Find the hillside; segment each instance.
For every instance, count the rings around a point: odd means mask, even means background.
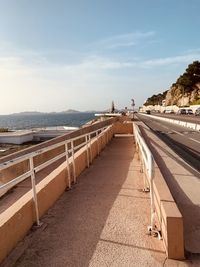
[[[76,110],[70,109],[69,109],[65,111],[60,112],[63,113],[79,113],[81,112]]]
[[[192,64],[188,65],[188,67],[186,70],[168,90],[161,94],[150,96],[144,104],[145,105],[154,105],[161,104],[164,99],[165,101],[165,105],[167,106],[171,105],[184,106],[196,104],[200,104],[200,62],[195,60]]]

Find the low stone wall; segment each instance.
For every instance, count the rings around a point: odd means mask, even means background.
[[[5,211],[0,214],[0,262],[9,254],[19,241],[23,239],[36,220],[34,209],[34,205],[32,197],[32,190],[30,190]],[[57,168],[47,176],[40,182],[36,186],[38,200],[39,214],[40,217],[47,211],[64,192],[68,186],[68,181],[69,175],[67,169],[67,164],[68,163],[64,162]],[[103,132],[98,139],[96,138],[92,139],[90,148],[88,149],[89,155],[89,161],[91,162],[100,152],[112,138],[114,134],[112,127],[108,130]],[[88,161],[87,154],[87,150],[86,146],[75,153],[75,164],[76,176],[79,176],[83,170],[87,167]],[[70,171],[71,181],[74,182],[73,172],[72,159],[70,159]]]
[[[28,231],[36,221],[33,200],[32,190],[30,190],[5,211],[0,214],[0,262],[6,257],[21,239],[25,236]],[[69,185],[69,175],[67,171],[67,163],[64,162],[36,185],[40,218],[47,210],[48,210],[63,193]],[[126,122],[116,122],[116,119],[112,119],[105,122],[92,126],[93,129],[97,129],[104,126],[105,124],[108,125],[114,122],[112,128],[108,131],[104,131],[97,139],[96,137],[92,139],[88,151],[90,164],[94,159],[112,138],[116,134],[124,133],[129,134],[133,133],[132,123]],[[0,180],[4,183],[9,181],[25,172],[29,170],[29,161],[25,161],[1,171],[0,176]],[[85,146],[75,153],[75,163],[76,177],[80,175],[82,171],[88,166],[87,150]],[[36,166],[56,156],[64,151],[64,146],[62,146],[44,153],[34,158],[34,165]],[[64,139],[59,137],[45,143],[41,145],[31,148],[25,150],[3,158],[1,161],[10,160],[22,155],[35,151],[38,148],[46,147]],[[85,133],[91,130],[91,126],[87,126],[86,129],[76,132],[70,134],[73,138],[79,134]],[[72,163],[72,159],[70,159],[70,172],[71,182],[74,182],[74,176]],[[68,138],[67,134],[64,138]],[[77,144],[82,142],[80,140]]]
[[[155,167],[155,175],[153,187],[154,189],[154,196],[156,212],[157,222],[156,224],[157,228],[161,230],[163,241],[166,251],[168,258],[173,259],[184,259],[184,245],[183,222],[183,218],[171,194],[163,176],[162,175],[157,165]]]
[[[103,122],[99,122],[94,125],[90,125],[78,130],[50,140],[29,148],[20,151],[1,158],[0,163],[5,163],[3,162],[9,161],[21,156],[31,153],[58,143],[64,141],[68,140],[71,138],[75,138],[82,135],[99,129],[105,126],[107,126],[115,122],[117,118],[113,118],[115,119],[109,119]],[[27,160],[8,168],[4,169],[0,171],[0,184],[2,184],[10,181],[16,177],[23,174],[29,170],[29,161]],[[47,161],[64,152],[65,150],[65,146],[63,145],[61,146],[56,148],[45,152],[34,157],[34,166],[37,166]],[[84,138],[80,138],[76,140],[75,139],[74,144],[75,146],[80,144],[84,142],[85,140]],[[70,145],[69,143],[69,147],[70,149]]]
[[[123,123],[119,122],[114,123],[114,133],[119,134],[133,134],[133,126],[132,122],[128,121],[124,121]]]
[[[156,217],[156,225],[157,229],[161,231],[162,236],[167,256],[171,259],[184,259],[184,241],[183,222],[183,218],[174,199],[162,174],[156,162],[155,163],[154,169],[153,196],[155,205]],[[146,142],[153,154],[152,147],[150,143],[150,139],[148,135],[149,133],[148,127],[141,122],[136,124],[139,125],[141,131]]]
[[[63,141],[69,140],[76,137],[87,134],[88,133],[94,131],[96,131],[101,128],[111,125],[117,121],[118,121],[118,118],[111,118],[104,121],[95,123],[91,125],[88,125],[84,127],[69,133],[63,135],[44,142],[39,144],[25,149],[18,152],[13,153],[7,156],[0,158],[0,163],[4,163],[5,162],[27,154],[32,152],[37,151],[43,148],[48,147],[52,145],[56,144]]]
[[[20,163],[0,171],[0,184],[2,184],[8,182],[18,176],[21,175],[29,170],[29,161],[27,160]],[[60,142],[66,140],[68,140],[69,136],[72,136],[72,133],[68,134],[63,136],[64,137],[54,138],[54,139],[35,146],[13,154],[2,158],[0,159],[0,163],[5,161],[14,159],[19,156],[25,155],[25,154],[33,152],[41,148],[44,148],[55,143],[59,140]],[[37,166],[57,156],[65,151],[65,146],[63,145],[61,146],[56,148],[45,152],[34,157],[34,166]],[[126,121],[126,117],[122,117],[120,120],[123,122],[115,122],[116,118],[114,121],[113,126],[114,126],[113,130],[115,134],[123,134],[128,133],[132,134],[133,132],[132,123],[128,121]],[[75,146],[85,142],[85,138],[80,138],[73,142]],[[113,119],[109,119],[109,120],[104,122],[96,123],[96,126],[103,127],[103,126],[108,124],[108,121],[113,122]],[[88,133],[90,131],[95,127],[93,126],[88,126],[84,128],[84,133]],[[82,134],[82,131],[78,130],[74,132],[73,133],[73,137],[78,137],[78,134]]]

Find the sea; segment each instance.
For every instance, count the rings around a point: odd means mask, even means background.
[[[79,127],[95,118],[94,113],[89,113],[80,112],[76,113],[66,113],[34,114],[25,114],[27,115],[22,114],[4,115],[0,115],[0,128],[7,128],[10,130],[15,130],[28,129],[39,128],[60,126],[64,126]]]

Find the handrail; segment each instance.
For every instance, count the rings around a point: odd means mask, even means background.
[[[96,122],[90,125],[86,125],[83,127],[79,128],[79,129],[62,135],[49,140],[43,142],[34,146],[29,147],[25,149],[18,151],[6,156],[0,158],[0,163],[5,163],[3,162],[8,161],[36,151],[55,144],[77,137],[81,135],[86,134],[93,131],[96,131],[101,128],[107,126],[111,125],[119,119],[117,118],[111,118],[104,121],[102,121]]]
[[[142,170],[144,173],[144,191],[146,192],[150,192],[151,210],[151,223],[149,227],[148,225],[148,230],[150,234],[154,233],[154,234],[158,235],[159,239],[161,238],[160,233],[156,230],[155,225],[155,211],[154,190],[153,184],[154,176],[154,160],[153,156],[144,139],[139,128],[136,124],[133,124],[136,148],[138,152],[141,156],[140,158],[142,166]]]
[[[74,155],[77,150],[85,146],[86,146],[88,167],[89,167],[91,154],[91,139],[97,138],[97,142],[102,134],[110,129],[113,125],[107,125],[97,129],[80,135],[55,144],[49,146],[27,154],[19,157],[15,159],[9,160],[0,164],[0,171],[1,171],[18,164],[25,161],[29,161],[29,170],[8,182],[4,184],[0,185],[0,196],[2,196],[11,188],[31,176],[32,187],[33,193],[33,199],[35,208],[36,220],[37,225],[40,225],[37,198],[35,178],[35,174],[45,168],[51,164],[64,157],[66,157],[68,177],[68,183],[69,189],[71,186],[71,182],[70,163],[69,159],[71,158],[73,173],[73,181],[76,182],[76,174],[75,159]],[[64,151],[50,159],[40,164],[41,165],[34,166],[34,157],[35,157],[44,153],[55,149],[64,146]],[[78,140],[83,138],[85,140],[79,144],[75,146],[74,141]],[[98,153],[99,151],[99,143],[98,145]]]

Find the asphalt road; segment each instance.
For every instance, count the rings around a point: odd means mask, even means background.
[[[177,125],[170,123],[162,121],[159,121],[151,117],[145,116],[141,114],[138,114],[137,117],[142,121],[160,138],[168,145],[181,157],[193,168],[199,172],[200,172],[200,132],[194,131],[194,130]]]

